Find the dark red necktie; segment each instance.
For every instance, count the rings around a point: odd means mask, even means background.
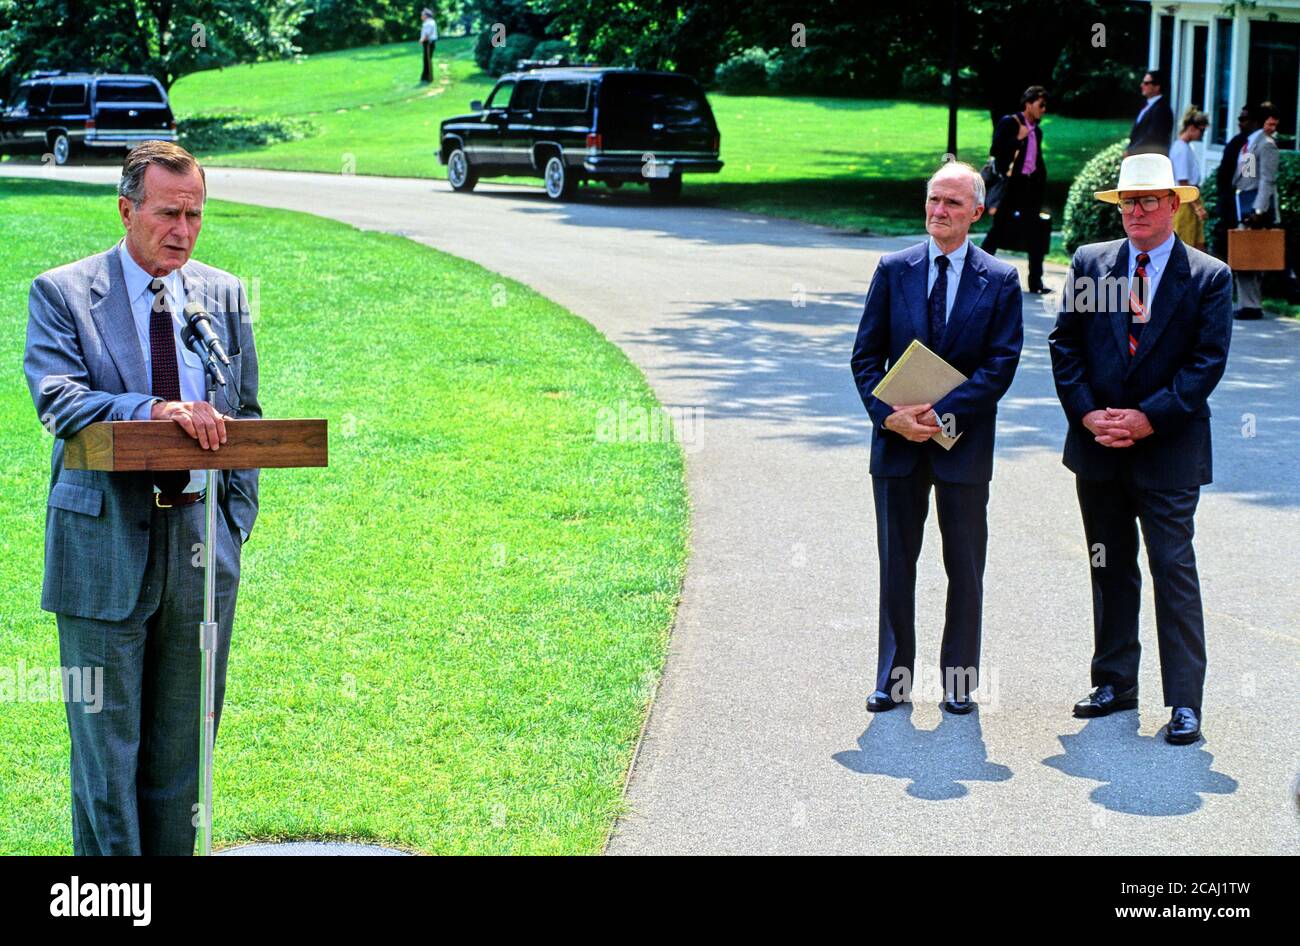
[[[1143,326],[1149,319],[1148,306],[1150,300],[1145,298],[1148,286],[1145,266],[1151,261],[1148,253],[1139,253],[1136,258],[1136,265],[1129,292],[1129,308],[1132,315],[1130,322],[1128,339],[1129,343],[1129,353],[1131,357],[1135,355]]]
[[[181,393],[172,314],[162,280],[154,278],[149,287],[154,295],[150,315],[151,383],[151,394],[166,401],[181,401]],[[190,480],[189,471],[154,471],[154,483],[163,495],[175,496],[182,492]]]

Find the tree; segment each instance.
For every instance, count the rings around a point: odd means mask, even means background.
[[[0,21],[12,24],[0,32],[0,77],[9,82],[36,68],[147,73],[156,77],[167,87],[184,74],[214,67],[286,56],[298,51],[293,42],[307,9],[304,0],[71,0],[0,0]]]

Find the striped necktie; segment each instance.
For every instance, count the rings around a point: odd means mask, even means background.
[[[163,281],[155,277],[148,286],[153,294],[150,317],[151,385],[151,394],[166,401],[181,401],[180,381],[172,313]],[[155,471],[153,475],[154,483],[163,495],[176,496],[184,490],[190,479],[189,471]]]
[[[1143,325],[1149,321],[1149,313],[1147,308],[1149,301],[1145,296],[1148,285],[1146,267],[1150,261],[1148,253],[1139,253],[1136,258],[1136,267],[1129,288],[1129,309],[1132,315],[1128,335],[1129,353],[1131,357],[1136,353]]]

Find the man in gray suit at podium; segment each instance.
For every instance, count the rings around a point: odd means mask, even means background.
[[[54,439],[47,510],[42,608],[56,613],[62,666],[103,668],[102,709],[66,703],[70,737],[73,852],[88,855],[193,854],[199,814],[200,682],[199,624],[203,618],[203,474],[199,471],[121,473],[65,469],[64,441],[95,421],[174,420],[205,449],[220,450],[227,417],[260,417],[257,362],[246,296],[238,278],[190,259],[201,227],[206,190],[204,171],[189,153],[175,144],[148,141],[127,155],[119,188],[118,209],[126,231],[124,240],[106,251],[43,273],[31,284],[24,370],[38,415]],[[215,551],[218,633],[215,655],[215,706],[219,722],[239,575],[240,551],[256,519],[258,471],[240,470],[220,473]],[[180,340],[186,304],[200,302],[232,362],[226,373],[235,392],[208,405],[203,364]]]

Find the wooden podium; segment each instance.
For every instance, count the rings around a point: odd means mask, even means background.
[[[216,451],[205,450],[173,420],[156,420],[105,422],[90,424],[64,443],[64,464],[65,468],[114,472],[207,469],[249,469],[327,466],[327,422],[323,419],[236,419],[226,421],[227,441]]]
[[[215,451],[205,450],[173,420],[101,422],[88,425],[64,443],[64,468],[116,472],[139,472],[169,470],[206,470],[203,621],[198,625],[201,666],[199,704],[200,719],[199,816],[198,829],[201,855],[211,855],[213,805],[212,796],[212,768],[215,732],[215,652],[217,635],[214,546],[217,482],[216,470],[327,466],[327,422],[323,419],[266,420],[262,419],[226,419],[227,442]]]

